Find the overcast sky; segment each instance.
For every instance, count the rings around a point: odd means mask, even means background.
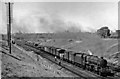
[[[13,17],[14,21],[13,28],[13,32],[21,31],[26,32],[55,32],[61,30],[66,30],[70,29],[86,31],[94,31],[99,28],[103,26],[108,26],[111,30],[115,30],[118,29],[118,3],[116,2],[15,2],[13,6]],[[0,21],[0,27],[2,27],[2,29],[0,29],[0,33],[6,33],[6,26],[5,21],[6,23],[5,10],[5,5],[4,3],[0,3],[0,16],[2,16],[2,20],[1,18]],[[1,14],[2,12],[2,15]],[[73,28],[70,28],[71,27]]]

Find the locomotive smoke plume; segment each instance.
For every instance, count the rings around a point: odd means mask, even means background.
[[[48,33],[48,32],[50,33],[63,32],[67,31],[72,32],[76,32],[83,31],[82,28],[83,27],[79,24],[77,24],[75,23],[70,21],[68,22],[65,21],[64,18],[61,17],[61,16],[54,14],[32,14],[32,15],[30,14],[28,15],[27,15],[23,17],[18,17],[16,18],[15,16],[13,26],[12,30],[13,28],[13,32],[18,32],[20,31],[24,33],[24,32],[27,33]]]

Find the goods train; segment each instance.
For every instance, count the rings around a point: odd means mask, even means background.
[[[103,77],[109,76],[113,76],[118,72],[120,72],[120,66],[115,65],[111,63],[107,63],[107,66],[103,69],[101,66],[101,58],[100,58],[97,56],[87,54],[80,52],[82,53],[73,52],[75,51],[70,51],[60,48],[59,48],[52,46],[46,46],[40,45],[34,42],[29,41],[25,41],[24,44],[29,46],[33,47],[42,51],[44,51],[52,55],[57,57],[58,58],[62,59],[62,60],[77,66],[89,71],[93,72],[101,76],[105,76]],[[62,53],[62,57],[61,55]]]

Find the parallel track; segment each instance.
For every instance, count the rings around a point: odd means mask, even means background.
[[[82,69],[71,64],[67,63],[63,61],[62,62],[60,66],[75,74],[79,76],[81,78],[86,79],[90,78],[103,79],[107,79],[91,72],[84,70],[82,70]],[[29,50],[33,51],[37,54],[40,55],[45,58],[58,65],[59,65],[59,63],[55,61],[54,57],[51,55],[47,53],[49,52],[42,51],[27,45],[20,43],[22,44],[17,44],[22,47],[23,47],[27,50]],[[108,79],[109,79],[109,78],[108,77]]]

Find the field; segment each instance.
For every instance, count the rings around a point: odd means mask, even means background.
[[[34,41],[42,45],[47,45],[52,46],[59,47],[63,48],[67,50],[72,50],[78,52],[91,53],[94,55],[100,56],[104,56],[109,62],[115,63],[119,65],[120,65],[120,53],[119,51],[120,47],[120,43],[118,39],[113,39],[107,38],[105,39],[101,38],[94,33],[87,33],[89,32],[84,33],[80,32],[76,33],[70,33],[67,32],[63,33],[55,33],[57,34],[51,33],[43,33],[37,34],[33,33],[25,34],[20,34],[12,35],[12,38],[15,38],[25,40]],[[45,59],[44,59],[40,56],[39,55],[39,60],[43,62],[41,62],[37,61],[36,57],[35,53],[34,55],[31,51],[25,51],[25,50],[13,45],[12,48],[12,55],[18,58],[23,59],[21,60],[17,60],[17,59],[10,56],[4,53],[2,55],[2,67],[1,65],[2,71],[2,77],[11,76],[16,77],[14,76],[20,77],[24,76],[31,77],[71,77],[75,77],[75,75],[69,72],[64,72],[67,71],[63,69],[59,71],[60,67],[56,66],[49,62]],[[5,39],[6,37],[7,36],[2,36],[2,39]],[[8,54],[8,51],[7,52]]]
[[[107,61],[115,62],[119,62],[120,54],[119,50],[120,48],[120,44],[119,39],[104,38],[100,38],[97,34],[93,33],[85,32],[65,32],[61,33],[40,33],[36,34],[32,33],[24,34],[18,34],[14,37],[19,38],[21,38],[22,39],[34,41],[42,45],[47,45],[51,46],[60,47],[68,50],[72,50],[77,52],[81,52],[81,51],[85,53],[92,53],[94,55],[99,56],[103,56],[107,58],[109,60]]]

